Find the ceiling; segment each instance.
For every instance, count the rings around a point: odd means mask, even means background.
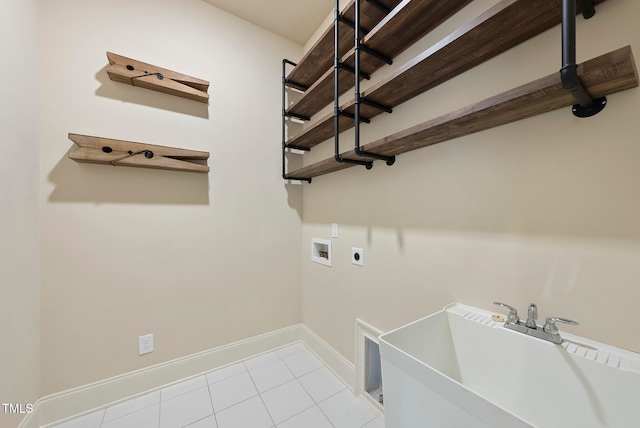
[[[305,44],[318,28],[333,9],[335,1],[331,0],[204,0],[225,11],[301,45]]]

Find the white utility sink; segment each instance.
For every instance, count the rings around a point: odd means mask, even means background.
[[[564,342],[559,345],[504,328],[503,323],[491,320],[492,312],[456,303],[434,314],[380,336],[385,406],[385,425],[390,428],[516,428],[527,427],[550,428],[562,427],[603,428],[639,426],[640,416],[640,355],[563,332]]]

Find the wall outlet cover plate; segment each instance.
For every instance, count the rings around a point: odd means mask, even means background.
[[[352,264],[360,266],[364,266],[364,253],[362,248],[360,248],[352,247]]]
[[[153,352],[154,348],[153,339],[153,334],[148,334],[143,336],[139,336],[139,355],[142,355],[147,354]]]

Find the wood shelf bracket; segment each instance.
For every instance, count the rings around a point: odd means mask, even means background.
[[[114,81],[153,90],[204,103],[208,103],[209,99],[208,89],[209,85],[208,81],[189,76],[109,52],[107,52],[107,57],[110,65],[107,68],[107,73],[110,79]]]
[[[77,162],[103,164],[115,166],[126,166],[169,170],[202,173],[208,173],[210,169],[206,164],[190,162],[194,161],[206,161],[209,157],[209,152],[198,151],[141,143],[105,138],[69,133],[68,138],[74,142],[77,146],[71,149],[68,155],[70,159]]]

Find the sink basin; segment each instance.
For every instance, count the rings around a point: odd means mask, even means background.
[[[394,428],[427,427],[519,428],[530,427],[548,428],[563,427],[600,428],[637,426],[640,416],[637,398],[640,393],[640,355],[563,332],[564,343],[558,345],[505,328],[502,322],[492,321],[491,312],[455,302],[436,313],[380,336],[386,426]]]

